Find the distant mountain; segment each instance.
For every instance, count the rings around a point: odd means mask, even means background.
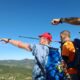
[[[0,65],[8,66],[12,67],[16,67],[25,68],[32,69],[32,68],[34,64],[34,60],[30,59],[26,59],[22,60],[0,60]]]

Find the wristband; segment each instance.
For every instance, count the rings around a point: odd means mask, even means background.
[[[63,18],[60,18],[60,21],[58,22],[63,23]]]
[[[6,43],[10,43],[8,42],[12,39],[9,38],[7,42],[6,40]]]

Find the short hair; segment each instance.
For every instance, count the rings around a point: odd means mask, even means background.
[[[63,31],[59,34],[64,34],[64,33],[68,35],[69,38],[70,36],[70,31],[66,30]]]

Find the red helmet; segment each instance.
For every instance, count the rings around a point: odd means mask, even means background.
[[[52,35],[50,33],[46,32],[47,33],[44,33],[38,36],[40,37],[44,37],[50,41],[52,41]]]

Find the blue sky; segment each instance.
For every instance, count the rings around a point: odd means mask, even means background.
[[[21,40],[21,41],[34,44],[39,42],[35,40],[24,39],[17,37],[20,35],[36,37],[40,34],[44,33],[45,32],[50,32],[53,36],[53,40],[60,40],[59,36],[60,32],[64,30],[68,30],[71,31],[72,37],[73,40],[76,37],[80,38],[80,34],[77,33],[80,31],[80,26],[77,26],[64,23],[56,26],[51,25],[50,21],[54,18],[69,17],[80,17],[80,0],[0,0],[0,37],[4,37],[13,39],[17,40]],[[15,47],[10,44],[4,44],[0,42],[0,58],[1,60],[8,59],[16,59],[33,58],[32,54],[31,53],[21,49]],[[59,48],[61,46],[57,43],[52,43],[52,46],[55,47]]]

